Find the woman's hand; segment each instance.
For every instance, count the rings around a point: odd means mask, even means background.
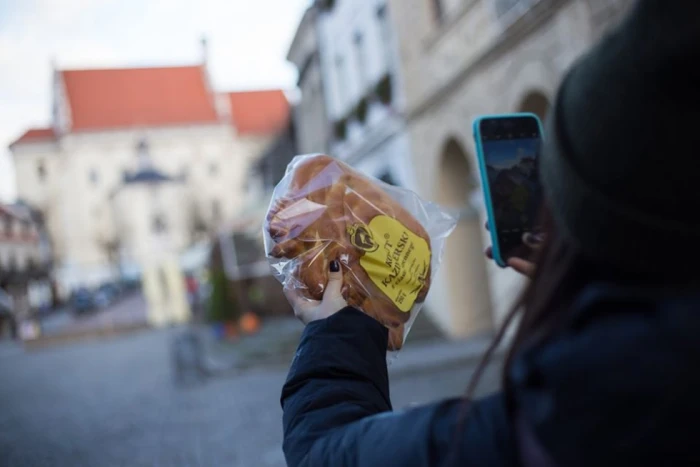
[[[512,257],[506,260],[507,265],[517,272],[528,277],[533,277],[535,270],[535,265],[533,262],[520,258]],[[540,234],[524,233],[522,239],[523,243],[533,250],[539,250],[544,242],[544,235]],[[486,257],[493,260],[493,254],[492,247],[488,246],[485,252]],[[485,226],[488,231],[489,229],[488,221]]]
[[[300,295],[297,289],[284,288],[285,295],[292,306],[296,316],[305,324],[318,320],[326,318],[348,306],[342,295],[341,290],[343,279],[343,275],[340,268],[340,263],[335,260],[330,262],[330,270],[329,279],[325,289],[322,301],[318,301],[310,300]]]
[[[517,272],[524,275],[528,277],[533,277],[535,270],[535,265],[531,262],[520,258],[510,257],[506,262],[507,265]],[[493,260],[492,249],[491,245],[486,249],[485,254],[489,259]]]

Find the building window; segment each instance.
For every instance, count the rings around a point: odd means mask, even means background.
[[[43,160],[40,160],[37,165],[37,175],[40,182],[41,182],[45,181],[47,174],[45,163]]]
[[[12,229],[13,231],[13,222],[12,218],[8,217],[5,217],[4,222],[4,233],[6,237],[11,237],[13,234]]]
[[[90,170],[89,177],[90,182],[94,185],[97,185],[99,182],[99,174],[96,169],[95,170],[94,168]]]
[[[347,92],[347,83],[345,73],[345,62],[343,56],[338,56],[335,58],[336,76],[338,104],[338,109],[339,113],[344,110],[345,104],[345,96]]]
[[[136,151],[140,170],[142,169],[150,168],[151,164],[150,155],[150,150],[148,142],[144,137],[137,142]]]
[[[495,8],[497,17],[501,18],[508,14],[512,11],[517,8],[522,9],[526,7],[526,3],[522,0],[495,0]]]
[[[136,151],[137,149],[137,155],[142,156],[140,155],[148,154],[149,150],[149,146],[147,141],[144,137],[138,141]]]
[[[212,218],[215,224],[221,222],[222,216],[221,202],[217,199],[213,200],[212,201]]]
[[[160,214],[155,214],[152,219],[152,227],[153,233],[158,234],[164,234],[167,230],[167,225],[166,220],[164,215]]]
[[[218,169],[218,164],[215,162],[211,162],[209,165],[209,172],[210,176],[216,176],[218,173],[219,167]]]
[[[394,179],[390,172],[386,171],[378,178],[383,182],[393,186],[398,186],[398,185]]]
[[[377,10],[377,16],[379,23],[382,43],[381,46],[383,49],[384,59],[386,70],[391,70],[392,56],[392,34],[390,28],[391,28],[387,15],[387,5],[381,5]]]
[[[431,0],[433,13],[433,16],[436,22],[441,23],[445,20],[445,15],[444,6],[442,0]]]
[[[357,31],[354,35],[353,41],[354,47],[356,64],[357,68],[357,74],[360,84],[360,88],[364,93],[366,82],[366,61],[364,53],[364,37],[361,31]]]

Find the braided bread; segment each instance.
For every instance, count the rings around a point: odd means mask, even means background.
[[[273,202],[266,218],[265,227],[273,242],[269,256],[291,260],[291,278],[296,281],[302,294],[311,300],[321,300],[328,278],[330,261],[338,259],[343,269],[342,295],[349,305],[360,309],[390,329],[388,349],[397,350],[403,346],[404,330],[414,303],[424,301],[430,286],[430,240],[428,234],[418,221],[374,182],[355,171],[345,164],[325,155],[307,157],[293,167],[288,190],[280,198]]]

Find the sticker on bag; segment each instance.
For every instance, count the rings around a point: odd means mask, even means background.
[[[368,225],[354,224],[346,228],[352,245],[365,252],[360,260],[360,264],[374,284],[403,312],[410,312],[428,277],[431,259],[431,251],[428,242],[414,233],[397,220],[388,216],[380,215],[373,218]]]

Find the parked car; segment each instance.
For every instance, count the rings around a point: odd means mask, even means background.
[[[95,298],[93,292],[86,288],[79,288],[73,292],[71,299],[71,304],[73,309],[77,314],[81,314],[92,311],[96,308]]]
[[[0,289],[0,314],[11,314],[13,311],[13,300],[11,296],[2,289]]]
[[[104,284],[98,288],[94,295],[94,300],[96,307],[100,308],[104,308],[116,302],[121,295],[121,291],[120,287],[114,284],[108,283],[109,284]]]

